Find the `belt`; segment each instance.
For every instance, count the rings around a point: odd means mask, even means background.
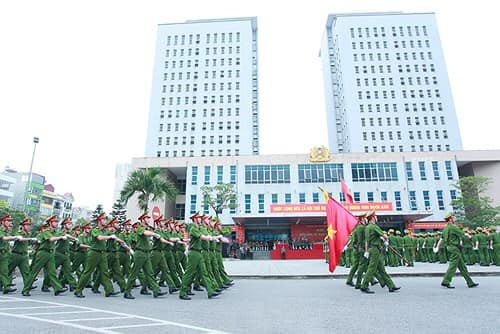
[[[13,253],[24,256],[26,256],[29,254],[27,252],[23,252],[11,251],[11,253]]]

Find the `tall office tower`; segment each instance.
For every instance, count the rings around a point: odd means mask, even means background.
[[[437,151],[462,150],[462,145],[445,63],[434,13],[397,13],[334,14],[328,16],[320,53],[323,67],[330,151],[335,152]]]
[[[146,157],[217,156],[249,155],[259,153],[257,42],[257,21],[255,17],[188,21],[184,23],[168,24],[159,24],[158,31],[146,149]]]

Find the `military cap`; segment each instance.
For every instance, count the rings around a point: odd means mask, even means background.
[[[106,219],[107,217],[108,216],[104,213],[100,214],[96,219],[96,221],[98,221],[102,219]]]
[[[12,221],[12,217],[9,215],[7,215],[3,217],[1,219],[0,217],[0,222]]]
[[[158,224],[159,223],[163,220],[164,220],[164,217],[161,215],[159,216],[158,217],[154,219],[154,223]]]
[[[123,223],[122,225],[131,225],[131,221],[132,220],[128,219],[124,222]]]
[[[139,222],[135,222],[132,226],[134,228],[136,228],[140,226],[140,223]]]
[[[81,225],[82,229],[90,229],[91,227],[90,223],[88,222],[86,222]]]
[[[366,213],[366,218],[369,219],[377,214],[376,213],[374,210],[371,210]]]
[[[409,233],[409,229],[404,229],[404,233]]]
[[[54,215],[54,216],[49,217],[46,221],[46,223],[57,222],[58,220],[57,216]]]
[[[398,236],[399,234],[400,236],[401,232],[400,230],[396,230],[395,232]]]
[[[199,213],[200,212],[197,212],[191,216],[190,219],[194,220],[195,219],[201,217]]]
[[[64,225],[68,223],[71,223],[71,221],[72,223],[71,218],[66,218],[59,224]]]
[[[27,218],[23,220],[20,225],[30,225],[31,223],[31,218]]]
[[[107,226],[109,226],[113,224],[118,223],[118,219],[117,217],[113,217],[108,223]]]
[[[142,220],[146,218],[150,218],[150,217],[147,213],[143,213],[142,215],[138,217],[138,220]]]
[[[354,214],[354,216],[358,218],[358,219],[366,217],[366,212],[362,212]]]
[[[71,231],[78,231],[82,228],[78,225],[77,225],[71,229],[73,230]]]
[[[445,221],[451,221],[449,220],[453,219],[453,213],[451,212],[447,214],[444,218]]]
[[[167,221],[166,219],[166,223],[170,224],[174,224],[175,222],[174,218],[172,217],[170,217]]]

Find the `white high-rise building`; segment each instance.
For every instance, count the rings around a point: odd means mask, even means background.
[[[255,17],[188,21],[184,23],[160,24],[158,30],[146,149],[146,157],[221,156],[259,154],[258,94],[257,37],[257,21]]]
[[[462,145],[455,110],[434,13],[398,13],[387,13],[337,14],[328,16],[320,53],[323,67],[330,151],[335,152],[370,152],[439,151],[462,150]]]

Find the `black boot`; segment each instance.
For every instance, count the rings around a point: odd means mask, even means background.
[[[361,288],[360,290],[365,293],[370,294],[376,293],[368,288]]]
[[[393,288],[389,288],[389,292],[394,292],[398,291],[401,287],[391,287]]]
[[[185,295],[183,296],[179,295],[179,299],[186,300],[191,300],[191,298],[189,296]]]
[[[168,292],[164,291],[166,292],[160,291],[155,292],[153,293],[153,297],[156,298],[166,295],[167,295]]]
[[[135,297],[129,292],[128,292],[124,294],[124,298],[127,299],[135,299]]]
[[[75,291],[74,293],[75,297],[80,298],[85,298],[85,297],[82,292],[79,292]]]
[[[140,293],[142,295],[151,295],[151,292],[150,292],[146,290],[141,290]]]
[[[450,284],[441,283],[441,286],[445,287],[449,289],[454,289],[455,287],[450,285]]]
[[[169,288],[169,294],[172,294],[180,290],[176,288]]]
[[[105,297],[111,297],[116,296],[121,293],[117,291],[112,291],[114,292],[107,293],[106,292]]]
[[[69,288],[65,287],[60,289],[59,290],[54,292],[54,295],[57,296],[61,294],[62,293],[66,292],[68,289]]]

